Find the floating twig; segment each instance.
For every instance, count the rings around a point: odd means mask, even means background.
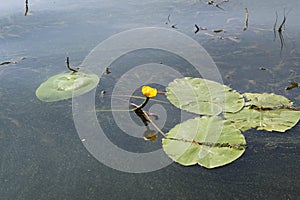
[[[0,63],[0,66],[5,65],[13,64],[17,64],[19,61],[24,60],[27,58],[25,57],[20,57],[22,58],[15,59],[11,61],[5,61]]]
[[[75,69],[71,68],[69,62],[69,57],[67,57],[66,61],[66,65],[69,70],[74,72],[78,72],[79,68]]]
[[[171,24],[171,22],[170,15],[171,17],[170,13],[167,18],[167,22],[166,20],[165,24]],[[176,25],[178,24],[173,24],[169,27],[176,29],[177,29]]]
[[[177,29],[177,26],[176,28],[177,24],[174,24],[170,27],[176,29]]]
[[[226,11],[221,7],[218,5],[220,4],[216,4],[215,7],[216,7],[224,11]]]
[[[0,66],[3,65],[13,64],[12,63],[11,61],[5,61],[1,63],[0,62]]]
[[[285,46],[284,35],[283,37],[283,32],[287,18],[287,16],[285,12],[285,8],[284,11],[284,15],[283,20],[279,26],[278,29],[277,29],[280,41],[280,46],[281,44],[280,50],[280,54],[282,54],[283,47]],[[274,40],[272,41],[275,41],[276,37],[276,28],[278,15],[276,11],[276,18],[273,29],[274,33]]]
[[[285,45],[284,38],[282,33],[284,24],[285,24],[286,20],[285,9],[284,11],[284,16],[283,20],[278,29],[278,33],[280,40],[281,47],[280,50],[280,55],[282,52],[283,48]]]
[[[249,15],[248,10],[249,9],[245,8],[246,14],[245,25],[243,31],[246,31],[248,28],[248,21]]]
[[[283,35],[282,34],[283,28],[286,22],[285,8],[284,11],[284,16],[283,20],[278,29],[279,39],[280,37],[281,49],[281,53],[285,44]]]
[[[220,5],[224,3],[229,2],[229,0],[222,0],[222,1],[218,3],[211,0],[212,1],[208,1],[207,3],[208,5],[212,5],[224,11],[224,10]]]
[[[99,97],[102,98],[103,98],[106,93],[105,89],[104,91],[103,89],[100,93]]]
[[[200,29],[196,23],[195,25],[196,28],[195,35]]]
[[[213,32],[218,33],[223,32],[223,29],[215,29],[217,30],[213,30]]]
[[[111,73],[111,72],[108,67],[107,67],[105,71],[105,75],[106,73],[107,75]]]
[[[283,29],[284,24],[285,25],[286,20],[285,9],[284,12],[284,16],[283,20],[278,29],[278,32],[281,33]]]
[[[26,0],[25,3],[25,16],[27,16],[29,9],[28,4],[28,0]]]
[[[294,88],[300,88],[299,84],[297,82],[293,81],[292,81],[290,85],[285,88],[286,90],[290,90]]]

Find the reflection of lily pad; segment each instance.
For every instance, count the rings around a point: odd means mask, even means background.
[[[273,131],[284,132],[289,129],[296,125],[300,118],[300,111],[289,109],[293,103],[285,97],[279,95],[271,94],[245,93],[244,95],[248,100],[245,107],[241,111],[237,113],[226,113],[224,114],[227,119],[232,122],[235,127],[244,130],[242,131],[257,127],[257,130],[262,130]]]
[[[232,162],[241,156],[245,150],[246,144],[245,138],[238,129],[237,129],[228,122],[216,116],[208,117],[210,116],[205,116],[189,120],[177,125],[169,131],[166,138],[163,139],[163,148],[167,155],[175,161],[185,166],[193,165],[197,163],[207,168],[212,168],[222,166]]]
[[[244,105],[244,99],[242,95],[228,87],[229,86],[222,85],[216,82],[204,79],[199,78],[195,78],[185,77],[186,78],[176,79],[168,85],[167,90],[166,88],[167,94],[166,92],[167,97],[172,104],[181,109],[198,114],[207,115],[216,115],[222,112],[236,112],[240,110]]]
[[[37,90],[36,91],[36,95],[40,100],[48,102],[59,101],[59,100],[68,99],[72,97],[73,96],[78,96],[83,94],[93,89],[98,85],[99,79],[97,75],[93,74],[86,74],[78,72],[73,72],[71,73],[66,73],[58,74],[49,78],[48,80],[41,84]]]

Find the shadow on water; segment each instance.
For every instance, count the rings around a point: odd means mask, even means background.
[[[112,35],[128,29],[149,26],[164,27],[184,33],[198,42],[207,50],[216,63],[225,84],[242,92],[272,92],[285,96],[294,101],[296,106],[300,105],[299,87],[289,90],[285,88],[300,81],[299,25],[298,24],[300,4],[293,1],[251,1],[251,5],[241,1],[145,1],[123,1],[118,2],[93,0],[85,1],[50,1],[26,0],[24,17],[24,3],[13,1],[1,7],[0,26],[0,148],[0,197],[5,199],[172,199],[299,199],[300,183],[300,147],[299,124],[291,130],[282,134],[249,130],[244,133],[248,147],[244,155],[234,163],[216,169],[208,170],[199,166],[184,167],[174,163],[167,167],[150,173],[140,174],[123,173],[112,169],[97,161],[85,148],[77,134],[72,115],[72,100],[50,103],[41,102],[35,96],[35,91],[39,84],[53,75],[65,71],[65,57],[71,57],[73,66],[79,66],[89,52],[99,43]],[[161,62],[178,70],[185,76],[198,76],[187,61],[169,52],[147,50],[131,52],[119,58],[110,66],[108,75],[103,78],[97,89],[97,94],[104,90],[109,94],[113,92],[114,86],[124,73],[134,66],[150,62]],[[118,146],[132,152],[146,152],[159,149],[161,145],[160,140],[151,142],[129,136],[116,126],[112,112],[101,114],[101,125],[109,133],[108,137]],[[170,105],[164,105],[168,119],[161,127],[165,133],[181,120],[174,117],[180,115],[179,111]],[[110,108],[110,103],[97,96],[95,100],[98,108]],[[284,11],[283,19],[279,25],[277,13],[283,8],[290,9],[288,16]],[[131,116],[136,124],[143,125],[139,118]],[[133,103],[139,104],[141,100],[131,99]],[[140,95],[136,89],[133,95]],[[274,25],[274,12],[277,20]],[[152,102],[149,107],[156,104]]]

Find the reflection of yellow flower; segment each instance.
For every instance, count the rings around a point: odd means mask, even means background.
[[[153,88],[149,86],[143,86],[142,88],[142,92],[144,96],[151,98],[156,96],[157,94],[157,89]]]
[[[147,125],[147,129],[144,133],[144,140],[153,141],[155,141],[157,139],[157,135],[155,131],[154,130],[150,130],[148,126]]]

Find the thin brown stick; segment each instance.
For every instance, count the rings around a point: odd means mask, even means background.
[[[166,138],[166,136],[162,131],[153,121],[146,111],[142,110],[147,119],[159,133],[165,138]]]
[[[278,29],[278,32],[281,33],[283,29],[283,27],[286,21],[286,17],[285,12],[284,10],[284,16],[283,20]]]
[[[165,132],[164,134],[163,132],[153,121],[147,112],[140,108],[141,107],[133,103],[130,104],[137,108],[134,109],[134,111],[142,120],[145,125],[147,125],[146,123],[147,121],[151,123],[156,130],[165,138],[166,138]]]
[[[28,0],[26,0],[25,3],[25,16],[27,16],[29,9],[28,4]]]
[[[249,15],[248,10],[249,9],[245,8],[246,14],[245,25],[243,31],[246,31],[248,28],[248,23]]]
[[[197,34],[195,33],[199,32],[200,29],[196,23],[195,25],[196,29],[194,33]]]

